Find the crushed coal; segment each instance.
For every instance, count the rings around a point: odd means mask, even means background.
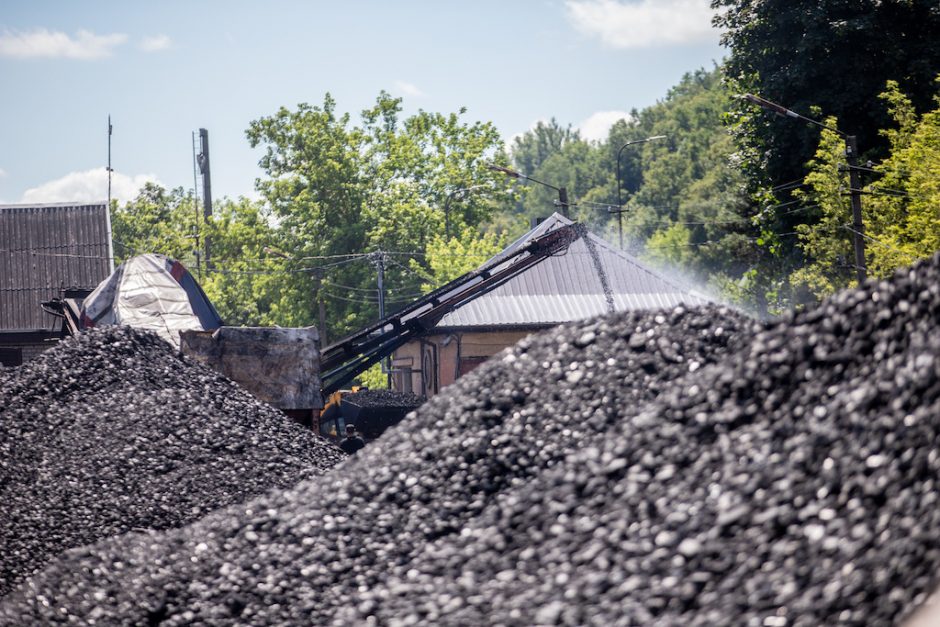
[[[168,344],[149,332],[113,326],[94,329],[67,340],[23,366],[3,371],[0,380],[0,595],[61,551],[127,531],[179,527],[223,506],[240,502],[274,487],[284,487],[320,474],[346,457],[341,451],[216,373],[176,354]]]
[[[814,309],[758,325],[729,310],[712,307],[616,315],[563,326],[524,340],[446,389],[334,472],[221,509],[181,529],[129,534],[68,551],[0,601],[0,622],[17,625],[67,620],[105,624],[264,624],[743,625],[898,624],[924,603],[940,579],[940,256],[884,280],[845,291]]]
[[[425,402],[426,398],[416,395],[416,394],[383,389],[367,389],[342,396],[344,401],[363,407],[383,407],[406,408],[416,408]]]
[[[752,321],[729,309],[711,307],[667,312],[634,312],[562,327],[527,339],[457,382],[342,466],[342,470],[213,514],[181,530],[123,536],[69,552],[4,599],[0,614],[4,619],[42,621],[67,614],[106,623],[143,623],[155,611],[170,625],[191,620],[261,624],[305,623],[328,624],[365,590],[376,589],[400,571],[403,575],[432,541],[458,537],[462,529],[493,505],[496,495],[525,484],[581,447],[606,438],[625,410],[632,410],[667,390],[670,381],[695,372],[738,348],[751,335]]]
[[[940,342],[938,332],[940,262],[936,258],[892,279],[842,293],[816,309],[769,324],[741,351],[676,383],[636,413],[626,412],[605,440],[581,448],[531,481],[502,492],[458,534],[433,541],[407,567],[394,569],[382,584],[364,591],[332,617],[340,624],[373,619],[398,624],[499,624],[898,625],[935,590],[940,572]]]

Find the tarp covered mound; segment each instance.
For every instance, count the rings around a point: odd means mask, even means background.
[[[84,328],[113,324],[125,325],[153,331],[176,347],[180,346],[179,331],[184,330],[213,330],[223,325],[220,317],[195,279],[181,263],[159,254],[144,254],[130,259],[122,264],[86,298],[83,305],[81,322]]]

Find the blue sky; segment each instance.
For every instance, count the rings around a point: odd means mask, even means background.
[[[725,55],[711,26],[708,0],[535,0],[287,2],[196,1],[124,2],[16,0],[0,5],[0,203],[89,201],[107,197],[107,117],[113,117],[112,156],[115,196],[131,198],[143,180],[155,180],[168,187],[193,188],[192,132],[202,127],[209,129],[213,197],[253,195],[261,149],[251,149],[244,135],[250,121],[304,101],[318,105],[328,91],[355,120],[383,89],[403,98],[406,113],[420,109],[449,113],[467,107],[466,121],[492,121],[506,139],[552,117],[580,128],[587,138],[602,138],[613,119],[661,99],[685,72],[710,66]]]

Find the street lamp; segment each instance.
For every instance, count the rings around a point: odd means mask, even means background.
[[[456,196],[465,194],[475,190],[490,187],[487,185],[479,184],[464,188],[457,188],[452,190],[448,195],[445,201],[444,207],[445,221],[445,239],[449,240],[450,236],[450,228],[449,207],[452,201]]]
[[[488,163],[487,168],[493,171],[502,173],[512,178],[528,180],[554,190],[558,193],[559,197],[558,203],[561,207],[563,215],[567,218],[569,205],[566,187],[557,187],[511,169],[506,167]]]
[[[622,216],[624,212],[622,197],[621,174],[621,157],[624,149],[629,146],[666,138],[666,135],[650,136],[644,139],[630,141],[622,145],[619,150],[617,156],[617,175],[618,197],[618,222],[619,244],[621,249],[623,249],[623,239]]]
[[[850,194],[853,217],[853,238],[858,283],[860,284],[866,280],[867,272],[862,214],[861,193],[861,186],[858,168],[858,152],[856,136],[847,134],[837,128],[799,114],[781,105],[752,94],[746,93],[740,97],[764,109],[785,117],[797,119],[831,131],[839,135],[845,141],[850,181]]]

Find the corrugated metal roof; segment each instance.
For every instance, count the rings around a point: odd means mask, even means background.
[[[110,273],[109,221],[105,203],[45,205],[0,205],[0,330],[50,329],[55,319],[41,310],[39,302],[60,296],[65,289],[92,289]]]
[[[609,310],[607,297],[588,244],[581,238],[572,243],[565,252],[546,259],[492,291],[471,301],[443,317],[437,327],[485,327],[515,325],[524,326],[540,326],[581,319],[604,313]],[[615,311],[638,309],[670,308],[682,303],[691,305],[707,303],[709,299],[647,267],[631,255],[614,247],[594,234],[588,234],[609,287]],[[556,213],[497,255],[496,259],[525,244],[531,239],[573,222]]]

